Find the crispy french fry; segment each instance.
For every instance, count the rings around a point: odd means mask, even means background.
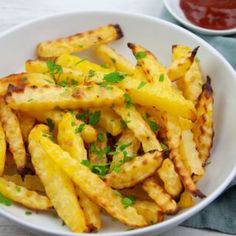
[[[202,163],[199,157],[199,154],[197,150],[196,149],[196,145],[193,138],[193,134],[191,130],[185,130],[183,131],[182,131],[180,147],[180,152],[181,158],[188,169],[191,175],[200,175],[200,176],[204,175],[204,168],[202,167]]]
[[[2,176],[4,171],[5,166],[6,154],[6,140],[3,128],[1,122],[0,123],[0,176]]]
[[[137,155],[138,150],[140,147],[140,143],[134,135],[134,133],[130,130],[127,127],[122,133],[117,143],[116,144],[116,148],[115,153],[113,156],[112,161],[110,167],[111,172],[113,170],[115,166],[120,165],[124,157],[124,150],[128,157],[133,157]],[[123,150],[122,145],[122,144],[124,145],[124,144],[128,146]]]
[[[48,127],[43,125],[37,125],[31,132],[29,138],[29,150],[32,157],[32,161],[35,168],[36,172],[40,178],[45,188],[46,192],[50,199],[58,214],[63,220],[68,227],[74,232],[83,232],[87,230],[84,214],[79,204],[73,184],[66,174],[49,158],[47,153],[44,150],[39,141],[40,137],[40,133],[47,132],[49,131]]]
[[[11,84],[18,87],[27,86],[42,86],[46,85],[55,84],[54,80],[50,77],[50,76],[39,73],[22,73],[18,74],[13,74],[1,79],[0,82],[0,96],[4,96],[7,91],[9,85]]]
[[[93,107],[108,106],[114,104],[121,104],[123,101],[123,91],[116,87],[112,86],[113,90],[108,90],[105,88],[97,85],[89,86],[85,86],[81,85],[76,87],[65,87],[67,88],[59,87],[37,87],[39,88],[26,87],[20,91],[16,87],[9,90],[7,95],[6,100],[10,107],[22,111],[29,111],[27,110],[35,111],[50,110],[59,107],[63,109],[73,109],[87,107]]]
[[[144,151],[147,152],[153,150],[162,150],[161,146],[154,133],[151,129],[149,125],[145,122],[140,113],[136,110],[134,106],[131,105],[130,107],[122,105],[119,106],[114,106],[113,108],[116,112],[116,113],[120,115],[127,125],[130,130],[132,130],[135,136],[142,144]]]
[[[27,207],[28,208],[38,210],[47,210],[52,207],[52,205],[49,199],[45,196],[41,195],[34,191],[29,190],[24,187],[17,185],[12,182],[8,181],[1,177],[0,178],[0,191],[3,195],[11,200],[21,204]]]
[[[168,76],[165,68],[156,58],[151,52],[144,48],[140,45],[131,43],[128,43],[128,46],[132,51],[137,60],[138,64],[140,65],[144,72],[147,78],[148,82],[157,84],[157,86],[171,87],[171,81]]]
[[[117,85],[127,92],[131,98],[134,103],[145,106],[151,107],[155,107],[161,111],[165,111],[171,114],[183,117],[188,119],[195,120],[196,118],[195,110],[194,105],[191,101],[187,100],[180,94],[176,90],[172,89],[167,89],[162,86],[156,86],[152,84],[146,83],[141,89],[140,86],[141,82],[131,77],[126,76],[124,80],[123,80]]]
[[[177,204],[171,197],[168,193],[166,193],[164,189],[159,185],[158,185],[152,177],[150,177],[143,182],[143,187],[144,189],[148,194],[156,203],[162,210],[164,213],[169,214],[176,214],[178,210],[178,206]]]
[[[115,136],[119,135],[122,131],[121,122],[121,118],[110,108],[102,108],[100,109],[101,113],[99,123],[98,123],[100,127],[101,127],[109,133]],[[91,109],[91,111],[94,111],[94,109]]]
[[[185,56],[187,57],[180,58],[176,60],[173,60],[169,68],[167,73],[172,82],[182,78],[190,68],[194,62],[195,56],[199,47],[197,47],[188,55]]]
[[[71,113],[67,112],[62,118],[62,119],[59,123],[58,128],[58,132],[57,139],[60,146],[71,155],[71,157],[75,158],[76,159],[80,162],[87,159],[87,152],[84,146],[84,144],[82,138],[80,134],[83,129],[84,125],[82,124],[79,126],[77,126],[77,121],[76,119]]]
[[[213,91],[211,85],[211,81],[209,77],[208,77],[206,82],[203,86],[203,90],[200,96],[199,97],[197,105],[197,120],[194,125],[193,129],[194,139],[196,143],[196,147],[199,153],[199,156],[201,160],[203,165],[205,165],[208,158],[209,158],[211,149],[213,144],[213,138],[214,134],[213,125],[213,102],[214,104],[213,95]]]
[[[152,152],[146,153],[142,156],[138,156],[133,158],[134,159],[125,163],[121,166],[119,171],[113,171],[105,176],[105,180],[107,184],[116,189],[121,189],[131,187],[138,183],[142,181],[153,174],[157,168],[161,165],[163,159],[162,156],[161,152],[156,151]]]
[[[23,172],[26,164],[26,153],[22,136],[18,119],[15,113],[7,106],[3,100],[1,100],[0,103],[0,115],[1,121],[5,132],[7,143],[8,141],[10,151],[13,155],[13,157],[17,166],[17,169],[21,172]]]
[[[175,168],[173,162],[169,159],[165,159],[160,167],[157,172],[158,172],[160,178],[163,182],[164,183],[164,187],[167,193],[168,193],[174,198],[178,197],[181,192],[182,192],[183,188],[181,181],[178,175],[175,170]]]
[[[78,84],[83,84],[84,82],[84,78],[87,76],[75,70],[73,70],[69,68],[64,68],[63,66],[61,73],[54,73],[53,76],[57,83],[62,82],[60,81],[65,81],[69,84],[74,83],[75,85]],[[25,62],[25,66],[26,72],[31,73],[36,73],[34,72],[41,73],[45,73],[49,75],[50,75],[50,71],[45,61],[35,60],[29,60]]]
[[[123,72],[124,72],[131,75],[135,73],[135,67],[131,62],[115,51],[116,50],[106,45],[101,45],[97,47],[96,52],[97,55],[102,58],[105,64],[116,68],[116,70]]]
[[[22,113],[18,112],[17,115],[19,122],[22,135],[24,142],[27,143],[28,141],[28,136],[33,127],[35,123],[35,119]]]
[[[193,206],[194,204],[194,200],[192,196],[192,194],[191,196],[188,192],[184,191],[180,196],[180,201],[179,199],[178,206],[181,208],[189,208]]]
[[[93,231],[97,231],[101,229],[102,225],[102,223],[100,215],[100,207],[94,203],[84,194],[82,190],[78,189],[80,188],[78,186],[76,189],[77,194],[79,197],[79,201],[82,208],[84,212],[86,222],[89,232]]]
[[[103,44],[119,39],[123,37],[123,34],[121,29],[119,25],[115,25],[109,24],[110,25],[103,26],[87,32],[82,33],[78,33],[74,35],[65,38],[61,38],[53,41],[49,41],[41,42],[37,47],[37,53],[39,57],[46,58],[57,57],[62,54],[65,53],[69,53],[78,52],[85,49],[89,48],[92,46]]]
[[[147,223],[143,217],[137,214],[136,210],[132,207],[124,208],[121,202],[121,198],[115,194],[114,194],[112,189],[107,186],[97,175],[91,172],[88,168],[81,164],[76,160],[71,158],[69,154],[61,149],[58,145],[54,143],[46,137],[44,137],[42,132],[38,132],[39,141],[52,160],[59,165],[62,169],[90,199],[103,208],[110,214],[122,222],[131,226],[143,226],[147,224]]]

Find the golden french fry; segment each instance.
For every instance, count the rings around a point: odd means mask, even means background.
[[[169,68],[167,73],[172,82],[182,78],[190,68],[194,62],[195,56],[197,52],[199,47],[197,47],[188,55],[185,56],[187,57],[180,58],[176,60],[173,60]]]
[[[165,87],[167,88],[172,86],[171,81],[168,76],[165,68],[156,58],[151,52],[144,48],[140,45],[131,43],[128,43],[128,46],[132,51],[137,60],[138,64],[140,65],[144,72],[147,78],[147,81],[151,83],[155,83],[157,87],[158,86]]]
[[[149,107],[155,107],[161,111],[165,111],[171,114],[183,117],[188,119],[195,120],[196,118],[196,113],[194,105],[191,101],[187,100],[178,92],[174,89],[167,89],[162,86],[156,86],[147,82],[143,87],[140,88],[141,82],[131,77],[127,76],[117,85],[121,88],[127,92],[132,99],[133,103]]]
[[[196,148],[196,145],[193,138],[193,134],[191,130],[186,130],[182,131],[180,147],[180,151],[181,159],[183,160],[184,164],[188,169],[191,175],[200,175],[200,176],[204,175],[204,168],[202,167],[202,163],[199,157],[199,154]]]
[[[142,144],[144,151],[147,152],[153,150],[162,150],[161,146],[154,133],[151,129],[149,125],[145,122],[141,115],[135,108],[133,105],[129,106],[125,105],[121,105],[119,106],[114,106],[113,108],[116,112],[116,113],[120,115],[127,125],[130,130],[132,130],[135,136]]]
[[[169,159],[165,159],[162,164],[160,168],[157,171],[161,180],[163,181],[166,192],[168,193],[174,198],[178,197],[181,192],[182,192],[183,188],[181,181],[178,175],[175,170],[175,168],[173,162]]]
[[[192,194],[191,196],[188,192],[184,191],[180,196],[180,201],[179,199],[178,206],[181,208],[189,208],[193,206],[194,204],[194,200],[192,196]]]
[[[143,215],[143,216],[149,224],[153,224],[158,223],[164,220],[164,215],[162,211],[158,206],[156,203],[149,201],[137,200],[133,206],[136,210],[137,210],[138,214]]]
[[[33,127],[35,123],[35,119],[22,113],[18,112],[17,115],[19,122],[20,126],[23,139],[26,144],[28,141],[28,136]]]
[[[98,123],[100,127],[101,127],[113,136],[115,136],[119,135],[122,131],[121,122],[121,118],[110,108],[102,108],[100,109],[101,113],[99,123]],[[91,111],[94,111],[94,109],[91,109]]]
[[[50,76],[39,73],[21,73],[19,74],[13,74],[6,77],[0,79],[0,96],[4,96],[7,91],[8,87],[10,84],[18,87],[31,86],[41,86],[55,84],[54,80],[50,77]]]
[[[132,226],[143,226],[147,224],[145,220],[142,216],[138,215],[135,209],[131,207],[124,208],[121,201],[121,197],[114,194],[113,190],[109,187],[95,174],[91,172],[88,168],[81,164],[76,160],[71,158],[69,154],[65,152],[56,144],[46,137],[44,137],[42,132],[38,132],[37,134],[39,137],[39,141],[52,160],[59,165],[62,169],[87,196],[97,204],[106,210],[111,215],[119,220],[123,223]]]
[[[164,189],[159,185],[158,185],[152,177],[150,177],[143,182],[143,187],[144,189],[148,194],[156,203],[162,210],[164,213],[172,215],[172,214],[176,214],[179,209],[178,210],[178,206],[176,203],[171,197],[168,193],[166,193]]]
[[[93,231],[97,231],[101,229],[102,225],[102,223],[100,215],[100,207],[94,203],[84,194],[82,190],[79,189],[79,187],[76,188],[77,196],[78,194],[80,204],[84,212],[86,222],[88,229],[89,232]]]
[[[96,50],[96,54],[103,59],[104,63],[109,66],[114,67],[119,71],[124,72],[131,75],[135,73],[135,67],[131,62],[121,55],[115,51],[116,50],[112,48],[107,45],[99,45]]]
[[[4,132],[1,122],[0,123],[0,176],[2,176],[4,171],[5,166],[6,154],[6,141]]]
[[[209,77],[207,77],[207,81],[203,86],[203,90],[201,94],[198,99],[197,108],[197,119],[194,125],[193,129],[194,139],[196,143],[196,147],[199,153],[199,156],[201,160],[203,165],[205,165],[208,158],[209,158],[211,149],[213,144],[213,138],[214,134],[213,125],[213,102],[214,104],[213,95],[213,91],[211,85],[211,81]]]
[[[105,180],[108,185],[116,189],[120,189],[127,188],[131,187],[142,181],[153,174],[157,168],[161,165],[163,159],[162,156],[161,152],[155,151],[147,153],[146,153],[142,156],[138,156],[133,158],[133,160],[127,162],[120,166],[120,170],[118,171],[113,171],[105,176]]]
[[[107,90],[106,88],[96,85],[88,86],[84,86],[83,85],[75,87],[37,87],[39,88],[26,87],[19,92],[19,88],[13,88],[9,90],[6,99],[7,102],[11,108],[22,111],[27,111],[29,110],[34,111],[51,110],[58,107],[62,109],[74,109],[88,107],[93,107],[108,106],[114,104],[121,104],[123,101],[123,91],[115,86],[111,86],[112,90]]]
[[[115,153],[113,156],[112,161],[110,167],[110,171],[112,171],[113,170],[115,166],[120,165],[124,157],[124,150],[128,157],[133,157],[137,155],[138,150],[140,147],[140,143],[134,135],[134,133],[130,130],[127,127],[122,133],[117,143],[116,144],[116,148]],[[122,145],[127,145],[123,151]]]
[[[62,82],[60,81],[65,81],[69,84],[74,83],[75,85],[84,83],[84,78],[87,76],[75,70],[73,70],[69,68],[62,67],[61,70],[61,72],[59,74],[56,70],[53,74],[53,79],[55,79],[57,83]],[[35,60],[29,60],[25,62],[25,66],[26,72],[31,73],[36,73],[34,72],[41,73],[45,73],[49,75],[50,75],[50,69],[49,69],[47,64],[45,61]]]
[[[84,125],[82,124],[78,126],[77,124],[77,120],[76,119],[71,113],[67,112],[62,118],[58,125],[58,134],[57,136],[58,144],[74,158],[81,162],[82,160],[86,160],[87,158],[87,152],[84,146],[84,144],[82,138],[80,134],[84,127]]]
[[[91,46],[95,46],[113,41],[122,38],[123,36],[122,30],[118,24],[114,25],[111,24],[104,26],[82,33],[78,33],[74,35],[63,38],[57,39],[57,40],[41,42],[37,47],[37,53],[39,57],[46,58],[57,57],[64,53],[72,53],[81,51],[91,47]]]
[[[46,192],[50,199],[58,214],[63,220],[68,227],[74,232],[83,232],[87,230],[84,214],[79,204],[73,184],[67,175],[55,164],[44,150],[39,140],[40,138],[40,134],[45,132],[48,133],[49,129],[43,125],[37,125],[31,132],[29,138],[29,150],[32,157],[32,161],[35,168],[36,172],[40,178],[45,188]]]
[[[8,141],[10,151],[13,155],[13,157],[17,166],[17,168],[20,172],[24,171],[24,170],[26,163],[26,153],[22,136],[21,132],[20,127],[19,121],[15,113],[7,106],[3,100],[1,100],[0,103],[0,115],[1,121],[5,132],[7,143]]]
[[[8,181],[0,176],[0,191],[3,195],[11,200],[21,204],[27,207],[28,208],[38,210],[47,210],[52,207],[52,205],[49,199],[45,196],[41,195],[34,191],[29,190],[24,187],[17,185],[12,182]]]

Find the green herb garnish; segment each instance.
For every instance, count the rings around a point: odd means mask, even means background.
[[[97,126],[95,125],[99,122],[101,114],[101,111],[95,111],[94,113],[90,113],[89,116],[89,123],[93,126]]]
[[[118,83],[124,79],[125,78],[125,74],[120,72],[111,72],[111,73],[104,75],[104,76],[103,80],[108,83]]]
[[[75,129],[75,133],[81,133],[83,131],[85,124],[86,123],[82,123],[82,125],[81,123],[79,127]]]
[[[58,74],[59,77],[63,72],[63,70],[62,66],[59,65],[50,60],[49,59],[46,63],[49,70],[49,72],[53,79],[56,80],[55,78],[55,74]]]
[[[138,87],[137,88],[139,89],[143,88],[146,84],[146,82],[145,81],[141,81]]]
[[[25,215],[32,215],[32,212],[28,211],[27,212],[26,210]]]
[[[3,195],[0,193],[0,204],[2,204],[6,206],[11,206],[12,205],[12,201],[11,200],[7,198]]]
[[[162,82],[163,82],[165,78],[164,74],[161,74],[159,78],[159,81]]]
[[[98,140],[101,142],[105,141],[105,137],[104,133],[99,133],[98,136]]]
[[[88,78],[94,77],[96,75],[96,71],[92,70],[89,70],[88,74]]]
[[[116,59],[111,57],[112,58],[110,58],[114,65],[115,63],[116,65]]]
[[[135,52],[135,57],[137,60],[145,58],[147,55],[145,51],[140,51],[136,53]]]
[[[133,103],[131,97],[126,93],[123,95],[126,105],[127,108],[131,107]]]
[[[85,58],[84,58],[75,63],[75,66],[89,59]]]
[[[126,196],[128,197],[123,197],[121,200],[121,202],[126,210],[127,207],[128,209],[128,207],[133,205],[134,203],[135,205],[136,199],[134,196]]]
[[[150,121],[149,124],[150,127],[155,134],[159,128],[159,127],[155,121]]]
[[[46,120],[48,125],[50,129],[50,133],[51,132],[55,129],[55,125],[52,119],[51,118],[47,118],[47,120]]]

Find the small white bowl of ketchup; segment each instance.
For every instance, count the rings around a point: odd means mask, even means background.
[[[164,0],[164,3],[169,12],[181,23],[188,28],[196,32],[204,34],[213,35],[225,35],[236,34],[236,0]]]

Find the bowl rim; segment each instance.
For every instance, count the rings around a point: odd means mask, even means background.
[[[89,14],[104,15],[109,15],[114,14],[122,16],[127,17],[141,18],[145,20],[149,20],[153,22],[159,23],[168,27],[174,28],[188,35],[201,42],[205,46],[214,54],[221,59],[224,64],[233,75],[234,73],[234,78],[236,81],[236,72],[227,60],[215,49],[209,44],[205,41],[193,33],[179,26],[172,23],[159,18],[138,13],[133,13],[128,11],[112,10],[78,10],[76,11],[70,11],[62,12],[41,17],[22,23],[11,28],[1,33],[0,34],[0,40],[6,36],[22,28],[32,25],[32,24],[49,20],[55,18],[73,15],[85,15]],[[146,227],[130,231],[116,232],[112,232],[112,236],[143,235],[149,232],[158,231],[158,229],[177,225],[195,214],[201,210],[209,204],[214,200],[223,192],[233,179],[236,175],[236,165],[226,179],[208,196],[196,205],[182,213],[155,225],[146,226]],[[41,226],[25,221],[16,217],[6,211],[2,208],[0,208],[0,214],[5,217],[9,219],[23,227],[29,230],[53,235],[67,236],[78,235],[85,235],[85,233],[81,233],[65,232],[57,230],[49,229],[42,228]],[[111,234],[109,231],[105,233],[91,233],[88,235],[97,236],[107,236]]]
[[[169,12],[174,18],[185,26],[194,31],[200,33],[208,35],[229,35],[236,34],[236,28],[229,29],[223,30],[216,30],[204,28],[196,25],[191,22],[186,18],[187,19],[184,19],[181,17],[179,15],[171,6],[170,1],[172,0],[163,0],[163,2],[165,6]],[[179,0],[178,0],[178,4],[179,4]],[[182,9],[181,10],[183,13]],[[176,2],[177,4],[177,1]]]

